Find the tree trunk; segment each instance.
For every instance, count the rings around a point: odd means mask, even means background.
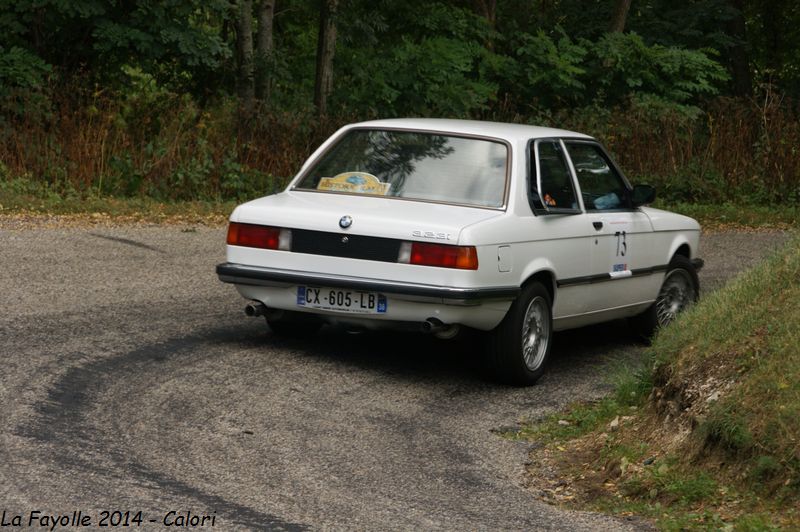
[[[745,20],[742,0],[732,0],[731,5],[736,11],[736,15],[727,23],[728,34],[734,39],[735,44],[728,49],[728,56],[732,78],[732,88],[735,95],[740,96],[750,96],[752,93],[752,78],[747,47],[747,40]]]
[[[258,29],[256,39],[256,67],[255,94],[258,99],[263,101],[268,98],[270,90],[270,62],[273,50],[273,28],[275,0],[262,0],[259,7],[258,16]]]
[[[240,111],[240,117],[246,121],[252,117],[254,110],[255,102],[254,67],[252,21],[252,0],[239,0],[237,22],[237,53],[239,62],[238,67],[237,83]]]
[[[771,0],[761,3],[761,17],[763,21],[763,27],[762,31],[765,38],[764,49],[766,61],[766,67],[774,75],[780,72],[783,66],[784,34],[784,26],[785,28],[784,16],[787,10],[784,0]]]
[[[327,100],[332,88],[333,78],[333,63],[336,40],[336,13],[338,5],[338,0],[323,0],[320,18],[318,41],[316,72],[314,102],[319,118],[327,115]]]
[[[474,0],[473,3],[475,13],[486,19],[492,29],[496,29],[496,14],[497,0]]]
[[[623,32],[626,24],[627,18],[631,5],[631,0],[616,0],[611,24],[608,31],[612,33],[617,32]]]
[[[473,12],[487,21],[487,23],[492,30],[496,30],[496,14],[497,0],[473,0]],[[492,34],[487,40],[485,45],[488,50],[493,51],[495,47],[494,37]]]

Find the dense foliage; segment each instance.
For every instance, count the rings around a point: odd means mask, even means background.
[[[590,132],[605,140],[634,178],[657,182],[668,199],[698,201],[750,200],[800,202],[798,102],[800,91],[800,7],[790,0],[502,0],[397,1],[389,0],[187,0],[116,2],[109,0],[0,0],[0,182],[6,187],[37,183],[53,193],[132,195],[146,194],[165,199],[251,196],[277,187],[320,140],[342,122],[375,117],[412,116],[466,117],[554,125]],[[333,81],[329,88],[320,82],[322,68]]]

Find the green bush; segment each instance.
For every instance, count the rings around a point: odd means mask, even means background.
[[[600,88],[598,97],[608,103],[614,103],[632,93],[640,95],[645,94],[657,96],[664,103],[677,104],[675,108],[696,102],[698,97],[718,94],[720,85],[730,78],[722,65],[711,57],[717,54],[712,50],[695,50],[657,45],[648,46],[640,36],[632,33],[606,33],[589,48],[592,52],[587,70],[595,88]]]

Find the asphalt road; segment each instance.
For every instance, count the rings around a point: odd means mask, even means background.
[[[423,336],[380,334],[354,336],[325,328],[318,336],[292,341],[274,337],[262,321],[243,316],[244,302],[231,286],[217,282],[213,266],[224,259],[223,229],[173,227],[0,229],[0,510],[8,521],[18,514],[25,526],[33,511],[60,515],[82,510],[96,526],[102,511],[142,512],[142,529],[162,529],[187,512],[214,517],[214,529],[440,529],[619,530],[643,528],[644,523],[560,510],[538,501],[522,475],[530,444],[507,441],[492,431],[551,413],[574,400],[598,398],[611,389],[607,378],[619,365],[640,363],[642,348],[631,342],[623,323],[559,334],[550,372],[534,388],[518,389],[495,385],[483,371],[478,345],[443,343]],[[713,289],[786,239],[781,233],[724,233],[704,237],[702,282]]]

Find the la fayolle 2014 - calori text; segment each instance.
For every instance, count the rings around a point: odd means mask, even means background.
[[[95,517],[91,513],[78,510],[65,514],[51,514],[38,510],[33,510],[26,514],[9,512],[3,509],[0,519],[0,527],[35,527],[53,531],[57,528],[99,527],[127,527],[140,526],[144,523],[158,523],[166,527],[184,527],[188,528],[215,527],[216,511],[209,514],[194,514],[190,511],[169,511],[157,518],[146,518],[142,511],[99,511]]]

